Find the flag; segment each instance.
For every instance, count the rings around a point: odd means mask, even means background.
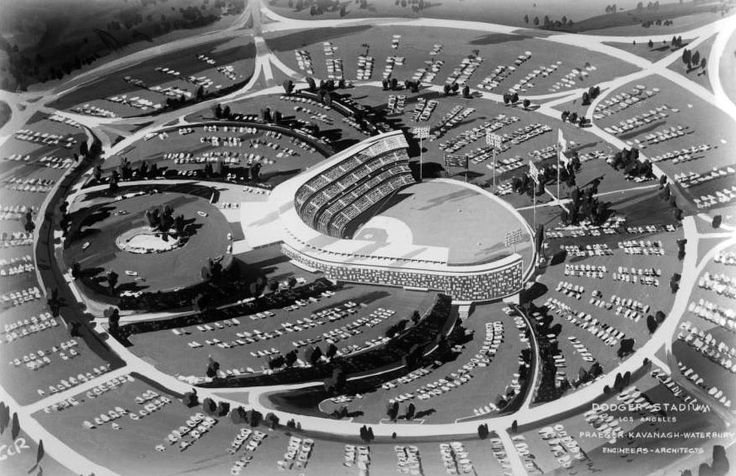
[[[563,165],[565,167],[567,167],[570,162],[570,160],[561,150],[559,153],[559,160]],[[558,168],[559,166],[559,162],[558,163]]]
[[[566,152],[567,148],[567,142],[564,138],[561,129],[558,129],[558,150],[561,152]]]
[[[529,174],[536,184],[539,184],[539,172],[538,170],[532,161],[529,161]]]

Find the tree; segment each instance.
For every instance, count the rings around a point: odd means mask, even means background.
[[[274,280],[271,280],[268,285],[269,289],[272,293],[274,293],[278,291],[280,286],[278,281]]]
[[[10,411],[8,406],[4,402],[0,402],[0,434],[4,433],[5,430],[8,426],[10,422]]]
[[[20,426],[19,422],[18,415],[17,413],[13,413],[13,415],[11,425],[11,437],[14,442],[18,437],[20,433]]]
[[[524,19],[524,23],[528,24],[529,22],[529,16],[525,14],[523,18]]]
[[[285,364],[289,367],[293,366],[295,362],[296,364],[297,358],[297,354],[296,349],[291,351],[285,355]]]
[[[74,279],[78,279],[81,275],[82,274],[82,270],[81,266],[79,262],[73,262],[71,268],[71,274]]]
[[[307,77],[306,80],[308,84],[308,87],[309,91],[313,92],[317,90],[316,84],[314,79],[311,77]]]
[[[699,64],[700,60],[700,54],[698,51],[694,51],[696,52],[693,52],[691,59],[692,64],[697,65]]]
[[[391,421],[395,421],[397,419],[399,410],[399,404],[396,400],[387,404],[387,415]]]
[[[647,327],[649,331],[650,334],[653,334],[656,330],[658,326],[658,324],[656,320],[653,315],[648,315],[647,318]]]
[[[462,94],[464,98],[470,98],[470,89],[468,85],[467,84],[463,87]]]
[[[589,105],[590,103],[590,98],[588,92],[583,92],[582,97],[582,104],[585,105]]]
[[[253,409],[246,412],[246,420],[248,424],[252,427],[256,427],[259,425],[263,418],[262,414],[258,410]]]
[[[489,430],[487,424],[480,424],[478,427],[478,435],[480,439],[486,439],[489,435]]]
[[[414,417],[416,410],[416,406],[412,403],[410,403],[407,408],[405,415],[405,419],[408,420],[412,420]]]
[[[229,403],[224,401],[220,401],[217,405],[217,409],[216,412],[217,416],[224,416],[228,414],[230,409],[230,405]]]
[[[722,221],[722,215],[715,215],[712,220],[712,226],[714,229],[718,229],[721,225]]]
[[[209,356],[208,359],[208,365],[206,371],[206,376],[210,378],[214,378],[217,377],[219,368],[220,368],[220,364]]]
[[[535,246],[537,253],[541,252],[544,241],[544,233],[545,229],[543,224],[538,224],[535,236]]]
[[[320,360],[322,356],[322,352],[319,346],[313,346],[305,351],[305,360],[309,361],[312,365],[316,365]]]
[[[528,109],[531,104],[531,101],[528,99],[524,99],[523,101],[523,105],[524,109]]]
[[[198,405],[199,403],[198,397],[195,388],[192,391],[184,393],[182,399],[182,403],[186,406],[190,408]]]
[[[705,69],[706,67],[707,61],[705,57],[703,57],[702,59],[701,57],[700,65],[701,69]]]
[[[272,430],[274,430],[278,424],[279,422],[279,417],[274,414],[270,412],[269,412],[265,415],[264,421],[268,427]]]
[[[260,171],[261,167],[260,163],[256,162],[251,166],[250,171],[251,179],[257,182],[260,178]]]
[[[538,26],[540,22],[538,17],[536,15],[533,21],[534,26]]]
[[[279,355],[269,360],[269,368],[272,369],[276,369],[281,367],[285,364],[285,360],[284,356],[280,355]]]
[[[286,79],[282,84],[286,94],[289,95],[293,93],[295,87],[293,81],[289,79]]]
[[[720,476],[726,476],[729,472],[730,466],[725,449],[722,445],[714,445],[712,455],[713,453],[713,461],[711,466],[714,474]]]
[[[233,424],[241,424],[246,422],[246,413],[243,407],[239,406],[238,408],[232,409],[229,416]]]
[[[683,212],[682,210],[678,208],[674,208],[673,211],[673,215],[675,219],[679,222],[680,221],[682,221],[683,217]]]
[[[29,209],[23,216],[22,223],[23,221],[24,228],[27,233],[31,233],[35,228],[35,223],[34,225],[32,211]]]
[[[111,295],[115,293],[115,288],[118,282],[119,276],[114,270],[110,270],[107,274],[106,277],[107,283],[108,283]]]
[[[683,63],[689,66],[691,62],[691,59],[692,55],[691,51],[686,48],[684,50],[683,48],[682,59]]]
[[[628,338],[620,340],[620,346],[617,352],[618,358],[623,358],[627,356],[633,352],[633,347],[635,342],[634,339]]]
[[[110,307],[104,311],[108,318],[108,323],[110,332],[113,333],[117,332],[119,330],[119,326],[120,314],[118,308]]]
[[[346,377],[344,369],[339,365],[333,368],[332,373],[324,382],[325,390],[329,393],[336,393],[341,392],[344,388],[346,381]]]
[[[36,458],[36,461],[37,465],[41,461],[45,454],[43,440],[39,440],[39,441]]]
[[[0,434],[4,433],[5,430],[10,422],[10,415],[9,408],[4,402],[0,402]]]

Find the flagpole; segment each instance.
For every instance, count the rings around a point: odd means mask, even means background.
[[[419,174],[419,178],[420,182],[422,181],[423,167],[423,137],[424,136],[420,135],[420,161]]]
[[[493,163],[493,192],[495,195],[496,191],[496,149],[497,148],[493,147],[493,159],[492,157]]]
[[[560,200],[560,155],[561,153],[559,143],[557,149],[557,183],[556,192],[558,203]]]

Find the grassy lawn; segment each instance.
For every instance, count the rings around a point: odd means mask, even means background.
[[[107,291],[104,275],[109,270],[115,270],[119,276],[118,291],[129,290],[164,291],[196,284],[202,281],[200,271],[208,260],[224,254],[229,243],[226,236],[230,231],[230,226],[220,212],[206,200],[191,195],[163,193],[151,195],[145,195],[104,204],[82,210],[74,219],[72,239],[65,246],[64,257],[67,267],[78,261],[84,273],[82,281],[97,293]],[[183,214],[187,223],[195,230],[182,246],[162,253],[144,254],[135,253],[120,249],[115,242],[120,235],[134,229],[148,227],[143,212],[154,206],[162,208],[169,204],[174,210],[174,215]],[[138,274],[132,276],[128,270]],[[201,217],[200,212],[207,214]]]
[[[710,91],[712,91],[709,78],[707,74],[707,63],[706,64],[706,68],[701,68],[699,64],[689,68],[680,58],[669,66],[669,69],[679,72],[679,73]],[[713,35],[691,51],[692,55],[697,51],[699,54],[700,58],[704,58],[706,62],[709,60],[710,51],[717,35]]]
[[[130,77],[143,81],[149,88],[154,86],[178,88],[196,94],[197,85],[183,79],[190,76],[207,77],[214,83],[206,89],[208,93],[215,93],[220,89],[247,82],[253,71],[255,59],[255,46],[248,36],[229,39],[217,40],[184,50],[158,56],[99,78],[62,96],[51,105],[60,109],[71,109],[77,106],[87,104],[110,111],[121,117],[134,116],[153,113],[152,109],[143,110],[105,100],[110,97],[124,95],[141,97],[156,103],[165,104],[166,98],[164,94],[141,88],[123,79]],[[231,78],[216,69],[225,66],[232,66],[234,74]],[[175,77],[155,69],[167,67],[177,71],[182,75]],[[204,55],[215,61],[214,65],[198,59],[198,55]]]
[[[634,9],[636,2],[620,5],[620,12],[615,15],[603,14],[608,4],[601,0],[590,1],[583,3],[573,3],[563,0],[553,0],[541,5],[531,2],[497,1],[490,5],[482,0],[465,0],[459,9],[454,3],[440,3],[426,2],[426,7],[420,11],[413,11],[410,2],[397,3],[393,0],[373,0],[366,10],[348,2],[345,16],[341,17],[339,10],[328,10],[317,16],[311,15],[309,7],[299,10],[289,6],[288,0],[271,0],[268,7],[282,16],[304,20],[315,19],[347,19],[381,17],[419,17],[488,22],[521,27],[532,28],[535,15],[541,21],[547,15],[552,21],[559,20],[564,16],[575,23],[567,29],[575,32],[604,35],[641,35],[648,32],[654,35],[692,29],[720,18],[720,14],[709,12],[707,7],[692,3],[678,4],[674,2],[664,3],[656,10],[639,12]],[[674,25],[653,25],[648,28],[641,27],[642,20],[674,19]],[[548,32],[540,28],[532,33],[542,35]]]
[[[10,118],[12,114],[12,112],[10,108],[6,102],[2,101],[0,101],[0,127],[4,126],[8,121]]]
[[[38,444],[29,437],[22,428],[17,439],[13,440],[10,428],[6,428],[4,432],[0,435],[0,444],[3,449],[2,455],[4,456],[3,461],[0,461],[0,471],[6,475],[37,474],[37,471],[41,471],[45,474],[50,474],[62,476],[73,476],[74,474],[52,457],[45,453],[41,460],[37,462],[38,448]],[[11,450],[13,454],[9,454]]]
[[[214,4],[204,5],[197,0],[180,1],[179,8],[173,10],[167,5],[150,3],[134,7],[107,1],[92,5],[68,1],[59,2],[50,7],[44,1],[15,2],[8,4],[0,27],[18,49],[19,54],[30,60],[21,79],[25,86],[44,80],[43,86],[48,87],[48,79],[55,80],[58,73],[64,72],[65,80],[70,72],[76,73],[86,69],[85,65],[91,58],[93,66],[98,66],[100,58],[108,59],[191,35],[201,34],[228,27],[237,18],[237,14],[226,15]],[[10,79],[9,83],[14,89],[16,81]]]
[[[604,44],[615,47],[642,57],[643,58],[652,62],[655,62],[660,60],[677,50],[681,50],[687,47],[691,39],[683,38],[683,48],[673,48],[669,40],[658,42],[654,42],[651,49],[646,41],[636,43],[610,42],[604,42]],[[678,33],[675,30],[673,34]]]

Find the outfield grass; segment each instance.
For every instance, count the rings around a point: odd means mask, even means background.
[[[475,190],[444,182],[427,182],[411,186],[401,191],[390,205],[361,227],[355,237],[399,244],[404,240],[411,244],[442,247],[448,249],[448,265],[472,265],[498,260],[510,255],[514,249],[522,255],[524,263],[531,261],[532,247],[531,237],[516,215],[495,201]],[[521,228],[524,240],[513,248],[504,246],[505,234]],[[385,218],[397,220],[407,226],[412,236],[404,236],[400,229],[385,229],[380,223]]]

